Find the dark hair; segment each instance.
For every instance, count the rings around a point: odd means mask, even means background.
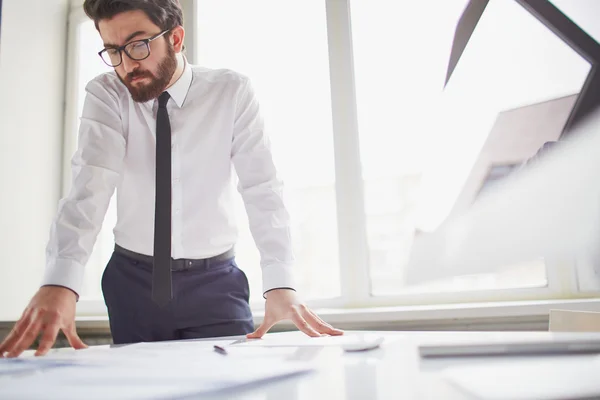
[[[93,20],[97,29],[100,20],[107,19],[111,19],[118,14],[129,11],[139,10],[144,12],[152,22],[162,30],[168,30],[178,26],[183,26],[183,13],[180,4],[178,0],[85,0],[83,7],[87,16]]]

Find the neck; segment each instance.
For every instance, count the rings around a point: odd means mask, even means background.
[[[186,61],[184,57],[181,53],[177,53],[176,55],[177,63],[177,67],[170,82],[165,90],[169,88],[182,76],[186,63]]]

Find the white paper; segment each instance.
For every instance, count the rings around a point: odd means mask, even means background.
[[[169,344],[136,346],[97,350],[92,347],[86,350],[55,352],[45,357],[30,357],[0,360],[0,399],[160,399],[199,394],[233,388],[242,385],[275,379],[312,370],[314,365],[306,362],[289,361],[291,349],[286,351],[270,349],[246,349],[235,354],[222,355],[213,350],[211,342],[174,342]]]
[[[254,339],[231,346],[236,348],[243,347],[296,347],[319,346],[333,346],[342,347],[345,345],[354,344],[362,342],[370,342],[381,338],[382,334],[360,333],[353,332],[338,336],[332,336],[310,337],[304,334],[300,335],[278,334],[265,335],[262,339]],[[384,335],[384,344],[400,337],[395,335]]]
[[[596,356],[580,356],[582,357],[556,358],[541,357],[536,359],[526,360],[521,358],[517,361],[495,364],[481,364],[450,368],[441,373],[448,381],[478,399],[487,400],[543,400],[593,398],[600,396],[600,358]]]

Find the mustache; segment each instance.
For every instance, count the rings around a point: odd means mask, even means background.
[[[148,71],[134,71],[129,73],[128,73],[125,78],[126,81],[131,82],[133,79],[146,77],[151,78],[153,78],[153,74]]]

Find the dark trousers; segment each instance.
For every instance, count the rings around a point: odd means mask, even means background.
[[[204,267],[192,268],[185,270],[172,272],[173,300],[163,308],[156,305],[151,298],[152,282],[152,263],[138,260],[118,252],[114,252],[102,276],[102,291],[108,311],[111,332],[114,344],[240,335],[252,332],[254,327],[249,304],[249,288],[246,274],[238,268],[233,258]]]

